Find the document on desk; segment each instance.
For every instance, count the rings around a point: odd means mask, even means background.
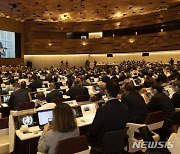
[[[77,122],[77,126],[80,127],[92,124],[92,123],[94,119],[95,115],[91,115],[93,116],[89,116],[76,118]]]
[[[40,137],[43,131],[42,132],[39,128],[39,131],[35,132],[37,131],[34,131],[38,129],[36,128],[40,126],[35,126],[34,128],[32,127],[29,128],[29,132],[28,133],[24,133],[19,129],[20,130],[16,130],[16,134],[20,139],[21,140],[25,140],[33,138]]]
[[[71,96],[63,95],[64,100],[65,99],[69,99],[70,97]]]
[[[64,103],[66,103],[72,107],[74,106],[78,106],[77,102],[75,101],[77,100],[73,100],[69,101],[65,101]]]

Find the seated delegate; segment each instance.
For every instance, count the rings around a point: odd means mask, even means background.
[[[105,92],[108,99],[102,107],[98,108],[94,119],[92,125],[91,124],[88,134],[89,144],[95,147],[100,147],[102,140],[103,137],[106,132],[117,131],[126,128],[126,123],[128,122],[129,114],[128,108],[122,103],[118,100],[117,95],[119,94],[120,88],[118,83],[113,81],[109,80],[106,85],[106,88]]]
[[[53,115],[52,128],[50,127],[49,123],[44,126],[44,129],[42,134],[39,140],[38,145],[38,152],[46,153],[50,154],[54,154],[57,144],[60,140],[64,140],[69,138],[76,137],[80,135],[79,129],[77,126],[77,125],[73,112],[71,108],[68,104],[62,103],[58,103],[54,109],[53,111]]]

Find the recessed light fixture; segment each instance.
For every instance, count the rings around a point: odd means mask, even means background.
[[[65,14],[60,14],[59,16],[59,20],[66,20],[70,19],[70,14],[68,13],[63,13]]]
[[[129,41],[130,43],[134,43],[135,41],[135,39],[134,38],[130,38]]]
[[[82,45],[85,46],[88,44],[85,42],[83,42]]]
[[[117,22],[116,25],[117,27],[121,25],[121,22]]]
[[[115,18],[119,18],[123,16],[124,15],[120,12],[116,12],[114,15]]]

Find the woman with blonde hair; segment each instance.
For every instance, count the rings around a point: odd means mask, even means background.
[[[67,139],[69,138],[76,137],[80,135],[74,115],[72,109],[68,104],[62,103],[58,103],[54,109],[53,112],[53,117],[52,126],[50,129],[50,125],[49,123],[44,126],[44,130],[39,140],[38,145],[38,152],[40,152],[50,154],[54,154],[58,141]]]

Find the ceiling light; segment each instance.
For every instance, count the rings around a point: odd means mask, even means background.
[[[116,14],[115,12],[115,17],[119,18],[123,16],[121,12],[117,12]]]
[[[52,43],[48,43],[48,46],[52,46]]]
[[[117,27],[121,25],[121,22],[117,22],[116,25]]]
[[[88,44],[85,42],[83,42],[82,45],[85,46]]]
[[[130,43],[134,43],[135,39],[134,38],[130,38],[129,41]]]
[[[70,19],[70,17],[69,13],[63,13],[65,14],[60,14],[59,17],[60,20],[66,20]]]

